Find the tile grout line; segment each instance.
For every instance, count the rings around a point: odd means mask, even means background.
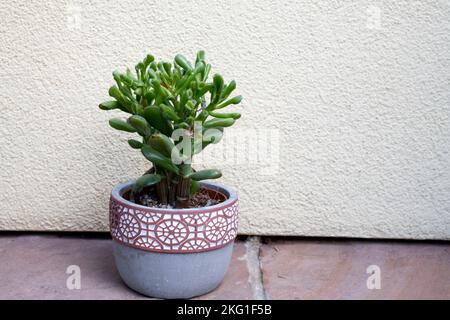
[[[249,236],[245,242],[247,262],[247,267],[249,275],[249,279],[248,280],[251,286],[253,294],[253,298],[256,300],[267,300],[267,296],[265,290],[263,282],[263,274],[261,266],[260,254],[261,250],[261,238],[258,236]]]
[[[267,293],[266,288],[264,284],[264,274],[262,266],[262,261],[261,257],[262,251],[262,243],[261,239],[264,237],[260,236],[259,235],[259,240],[258,257],[258,261],[259,261],[258,265],[260,272],[260,279],[261,285],[263,292],[262,291],[263,296],[262,300],[269,300],[270,298]]]

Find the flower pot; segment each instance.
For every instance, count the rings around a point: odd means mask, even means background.
[[[134,182],[130,181],[116,186],[112,191],[110,202],[110,228],[113,241],[113,248],[116,266],[124,282],[131,288],[145,295],[160,298],[188,298],[204,294],[216,288],[222,281],[228,268],[232,253],[233,243],[237,233],[238,213],[238,203],[236,194],[227,188],[213,183],[201,183],[201,187],[206,189],[210,194],[225,199],[221,203],[211,206],[199,208],[179,209],[170,209],[152,208],[136,204],[125,199],[124,195],[130,190]]]

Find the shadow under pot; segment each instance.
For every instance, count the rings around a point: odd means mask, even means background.
[[[110,201],[110,229],[113,241],[113,249],[116,266],[121,277],[127,286],[140,293],[148,296],[160,298],[189,298],[207,293],[215,289],[222,281],[228,268],[231,258],[234,240],[237,234],[238,216],[238,200],[236,194],[229,189],[218,184],[202,182],[200,187],[222,198],[223,202],[207,207],[183,209],[169,209],[153,208],[136,204],[125,199],[124,195],[132,188],[134,181],[130,181],[116,186],[112,191]]]

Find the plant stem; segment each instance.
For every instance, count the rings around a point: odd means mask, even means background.
[[[176,203],[177,207],[182,208],[187,208],[189,203],[190,190],[190,179],[188,178],[181,178],[177,186],[176,195],[177,195],[177,199]]]
[[[168,196],[167,179],[163,179],[157,184],[156,185],[156,190],[158,195],[159,201],[161,204],[166,205],[168,204]]]

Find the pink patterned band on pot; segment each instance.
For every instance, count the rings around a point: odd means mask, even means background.
[[[127,201],[113,192],[110,201],[110,231],[113,239],[124,244],[140,249],[155,252],[186,253],[208,251],[222,247],[234,240],[237,234],[238,218],[238,205],[237,198],[228,200],[215,206],[200,208],[196,210],[191,209],[187,210],[146,208]]]

